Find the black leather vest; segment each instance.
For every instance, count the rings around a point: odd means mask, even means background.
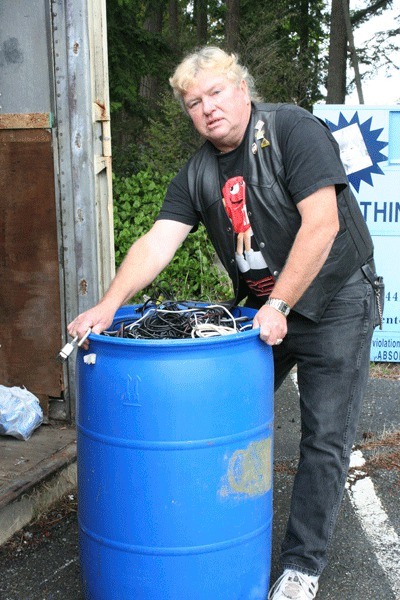
[[[260,249],[272,273],[278,277],[285,263],[301,223],[300,216],[295,204],[285,187],[285,176],[281,153],[277,141],[275,124],[276,110],[281,105],[267,104],[256,104],[253,108],[250,125],[247,134],[243,175],[246,185],[247,209],[254,235]],[[320,272],[294,307],[293,310],[318,323],[329,302],[350,276],[373,255],[372,239],[356,200],[348,187],[337,195],[340,223],[340,229],[327,259]],[[244,295],[240,293],[239,276],[235,259],[235,238],[231,223],[223,207],[218,165],[214,147],[207,141],[189,162],[188,179],[191,198],[221,261],[231,278],[237,303]],[[254,154],[254,127],[260,119],[264,124],[265,138],[271,143],[262,149],[259,140]],[[331,136],[339,158],[339,150],[333,136]],[[309,119],[316,119],[310,113]]]

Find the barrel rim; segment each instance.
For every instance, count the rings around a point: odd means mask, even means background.
[[[92,332],[88,338],[89,342],[112,344],[119,346],[128,346],[157,347],[161,348],[168,347],[186,347],[195,345],[197,347],[202,346],[219,345],[223,344],[224,346],[229,345],[242,343],[259,336],[260,328],[255,328],[233,334],[224,335],[206,338],[167,339],[144,339],[120,338],[98,334]],[[116,311],[113,322],[119,317],[129,315],[129,309],[133,310],[139,305],[133,304],[131,305],[124,305]],[[251,313],[256,314],[257,310],[246,307],[237,307],[241,310]]]

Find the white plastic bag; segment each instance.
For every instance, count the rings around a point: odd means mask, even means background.
[[[0,385],[0,435],[9,435],[25,441],[29,439],[34,430],[43,422],[43,412],[40,406],[38,398],[25,388],[15,387],[8,387]]]

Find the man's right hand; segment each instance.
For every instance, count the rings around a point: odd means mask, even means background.
[[[77,336],[79,340],[85,335],[89,328],[90,328],[93,333],[99,334],[110,326],[114,318],[115,310],[110,308],[104,303],[100,302],[99,304],[77,316],[67,327],[68,332],[73,338]],[[83,349],[88,349],[90,343],[86,340],[82,345]]]

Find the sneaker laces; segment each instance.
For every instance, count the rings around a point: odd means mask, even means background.
[[[283,600],[286,598],[292,600],[313,600],[318,590],[318,579],[314,576],[310,576],[295,570],[285,570],[281,576],[272,587],[268,596],[268,600],[272,600],[275,598],[278,600]]]

